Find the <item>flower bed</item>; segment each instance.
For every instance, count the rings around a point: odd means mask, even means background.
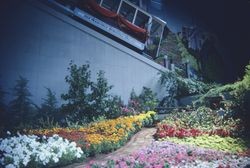
[[[180,144],[185,144],[202,147],[210,149],[213,149],[227,152],[236,153],[241,153],[248,150],[247,142],[239,138],[223,137],[221,137],[217,135],[210,136],[208,135],[201,135],[203,136],[194,137],[190,137],[180,138],[182,139],[175,137],[167,137],[160,140],[162,140]]]
[[[92,167],[99,168],[110,167],[135,168],[139,167],[142,168],[150,168],[152,167],[157,168],[179,167],[183,168],[184,167],[190,168],[193,167],[224,167],[222,168],[229,167],[243,167],[250,163],[250,157],[244,157],[232,154],[226,152],[222,152],[214,150],[184,145],[181,145],[166,141],[162,142],[158,141],[154,141],[150,146],[144,148],[125,158],[112,158],[113,160],[99,165],[93,163],[88,166],[88,168],[94,168]]]
[[[5,168],[24,167],[44,167],[61,166],[82,160],[86,157],[80,147],[77,147],[75,142],[70,142],[67,140],[62,138],[57,135],[53,135],[52,137],[46,138],[47,137],[40,138],[34,135],[23,135],[17,134],[19,135],[3,139],[0,139],[0,157],[1,155],[0,165],[7,167]]]
[[[157,131],[154,136],[158,140],[163,141],[167,141],[175,143],[196,146],[228,152],[237,154],[242,153],[246,153],[249,147],[249,142],[237,137],[241,132],[240,121],[232,118],[228,117],[226,113],[222,115],[218,114],[216,111],[212,111],[211,109],[203,107],[195,111],[187,112],[179,112],[170,114],[167,118],[157,125]],[[238,134],[236,133],[238,130]]]
[[[28,131],[29,134],[43,135],[50,136],[57,134],[64,138],[69,140],[74,141],[78,144],[77,145],[81,147],[85,153],[92,156],[98,153],[106,153],[114,150],[122,146],[132,135],[138,131],[143,127],[152,125],[155,119],[156,112],[150,111],[143,114],[135,115],[137,116],[120,117],[116,119],[111,120],[107,120],[95,123],[90,124],[86,127],[81,127],[76,129],[70,128],[56,128],[52,129],[32,130]]]
[[[232,118],[228,117],[226,113],[222,115],[218,114],[217,112],[212,110],[208,108],[203,107],[193,111],[189,112],[185,111],[186,112],[180,112],[172,113],[166,117],[167,118],[157,125],[157,131],[155,135],[156,138],[173,137],[183,138],[186,137],[194,137],[206,134],[211,135],[218,135],[223,137],[232,136],[237,136],[240,132],[241,134],[240,120],[236,120]]]
[[[198,136],[207,134],[208,135],[218,135],[224,137],[226,137],[230,135],[230,131],[223,129],[215,129],[208,131],[203,131],[199,129],[191,128],[190,129],[184,128],[180,128],[176,126],[173,126],[165,124],[159,124],[157,127],[157,131],[154,136],[155,136],[156,139],[164,138],[165,137],[176,137],[180,138],[189,137],[196,137]]]

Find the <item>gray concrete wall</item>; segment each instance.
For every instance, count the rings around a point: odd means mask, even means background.
[[[158,82],[159,77],[158,72],[165,69],[161,66],[112,40],[60,13],[42,4],[26,2],[17,4],[14,10],[5,13],[6,18],[3,23],[0,33],[1,37],[0,42],[0,83],[4,89],[10,93],[19,75],[23,76],[29,80],[29,87],[33,96],[32,99],[34,102],[39,104],[46,93],[45,87],[51,88],[56,94],[59,100],[61,93],[65,93],[68,87],[65,82],[64,78],[68,74],[67,70],[70,60],[79,65],[89,62],[93,80],[95,80],[95,74],[100,70],[104,70],[109,83],[114,86],[112,90],[112,94],[120,95],[125,102],[128,100],[131,90],[134,88],[137,93],[140,93],[143,86],[152,88],[161,97],[161,89]],[[12,95],[8,95],[9,100]]]

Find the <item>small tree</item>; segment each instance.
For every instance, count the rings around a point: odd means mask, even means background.
[[[156,94],[154,93],[153,92],[150,88],[144,87],[143,88],[142,92],[139,96],[139,98],[142,108],[143,111],[155,110],[155,109],[157,106],[159,102],[157,98],[156,99]]]
[[[97,74],[97,81],[96,83],[92,83],[91,88],[92,91],[91,96],[91,105],[93,113],[93,115],[104,115],[107,111],[108,113],[108,105],[109,97],[108,93],[112,88],[114,86],[109,86],[107,80],[104,76],[104,71],[99,71]]]
[[[43,103],[42,103],[40,111],[41,113],[42,118],[46,118],[47,117],[51,119],[55,118],[56,115],[58,111],[57,102],[57,100],[55,94],[50,88],[46,88],[47,92],[46,98],[43,98]]]
[[[90,115],[89,108],[89,103],[90,97],[87,91],[89,91],[92,83],[90,80],[91,73],[89,69],[89,65],[83,65],[79,67],[76,65],[71,61],[70,63],[70,67],[68,69],[70,73],[70,75],[66,76],[65,79],[66,83],[70,84],[69,85],[68,93],[64,94],[61,95],[62,99],[68,102],[66,103],[68,104],[63,104],[62,109],[63,107],[63,111],[65,111],[69,114],[69,118],[72,120],[81,120]]]
[[[32,113],[32,102],[30,99],[31,95],[32,96],[28,88],[28,80],[25,78],[21,76],[20,75],[18,80],[16,80],[16,84],[14,88],[13,89],[14,101],[13,99],[10,103],[11,110],[15,119],[19,122],[24,123],[29,122],[33,114]]]

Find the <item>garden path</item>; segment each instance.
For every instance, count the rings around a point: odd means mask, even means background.
[[[103,154],[97,155],[98,156],[92,158],[88,158],[84,163],[70,165],[64,168],[83,168],[91,162],[98,163],[100,164],[109,160],[113,158],[124,157],[125,157],[148,145],[155,139],[153,139],[153,135],[156,131],[156,128],[143,128],[142,130],[135,134],[127,144],[119,149],[111,153],[107,154]]]

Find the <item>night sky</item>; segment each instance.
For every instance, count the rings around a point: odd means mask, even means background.
[[[180,31],[182,26],[196,26],[201,27],[215,34],[223,48],[226,67],[226,71],[232,74],[229,77],[231,81],[236,79],[242,77],[244,70],[245,65],[247,65],[250,59],[250,0],[184,0],[162,0],[164,6],[162,7],[166,14],[165,18],[167,22],[170,29],[176,32]]]

